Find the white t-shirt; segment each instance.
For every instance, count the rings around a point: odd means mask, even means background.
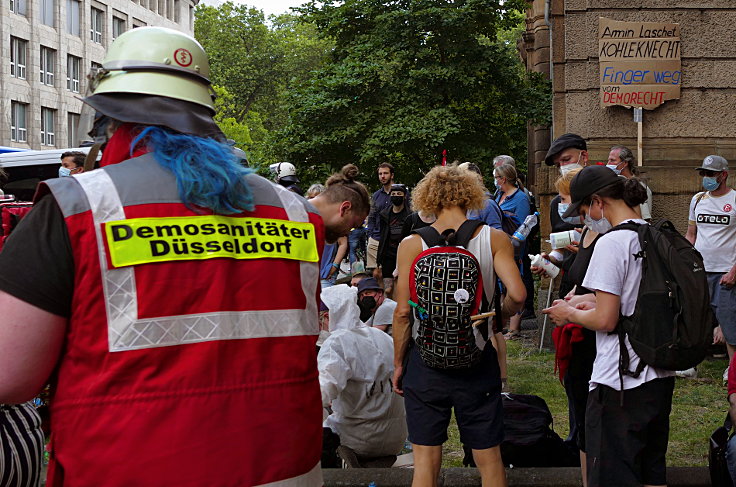
[[[637,233],[632,231],[620,230],[605,234],[597,241],[583,284],[587,289],[601,291],[620,296],[621,300],[620,313],[626,316],[633,314],[639,290],[642,270],[642,261],[633,257],[641,250]],[[591,391],[601,383],[616,390],[621,390],[619,370],[620,347],[618,333],[596,331],[597,352],[590,383]],[[657,378],[672,376],[674,372],[645,366],[638,378],[623,375],[623,390],[632,389]],[[626,336],[625,341],[630,359],[630,370],[635,370],[640,360]],[[646,223],[643,219],[630,220],[637,223]]]
[[[367,321],[363,322],[364,325],[369,326],[391,325],[393,320],[393,315],[397,304],[393,299],[385,298],[382,304],[377,308],[375,313]]]
[[[691,201],[689,215],[689,225],[696,225],[697,229],[695,248],[702,254],[706,272],[716,272],[720,273],[729,272],[736,263],[736,191],[731,190],[723,196],[715,197],[709,192],[695,194]],[[698,201],[702,194],[702,199]]]

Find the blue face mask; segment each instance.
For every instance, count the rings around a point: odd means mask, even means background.
[[[719,186],[720,185],[718,181],[717,182],[717,177],[706,177],[708,176],[704,177],[702,182],[703,188],[707,191],[715,191]]]
[[[616,175],[620,175],[622,171],[623,170],[619,169],[617,164],[607,164],[606,167],[612,170]]]
[[[558,203],[558,213],[561,219],[566,223],[573,225],[580,225],[580,216],[575,216],[565,217],[563,216],[566,210],[569,208],[570,204],[568,203]]]
[[[71,176],[71,170],[68,168],[61,166],[58,171],[59,177],[64,177]]]

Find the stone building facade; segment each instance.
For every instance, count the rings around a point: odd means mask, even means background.
[[[148,25],[168,27],[193,35],[194,23],[194,8],[200,0],[4,0],[0,6],[0,51],[4,60],[0,69],[0,145],[28,149],[46,149],[76,147],[84,134],[79,134],[77,128],[83,105],[79,98],[85,96],[87,85],[86,77],[92,67],[101,63],[107,48],[116,37],[129,29]]]
[[[736,43],[736,3],[732,0],[532,0],[527,13],[527,26],[521,46],[528,69],[548,75],[553,85],[553,124],[551,128],[529,128],[529,166],[534,188],[541,197],[541,208],[546,208],[554,190],[553,183],[559,172],[545,166],[543,160],[552,137],[574,131],[588,140],[591,161],[605,161],[612,145],[623,144],[637,151],[637,124],[633,122],[632,110],[624,107],[601,108],[599,89],[598,30],[599,16],[624,21],[680,23],[682,47],[682,82],[680,99],[668,102],[653,111],[645,110],[643,118],[643,175],[654,192],[653,217],[671,219],[682,232],[686,229],[688,206],[692,195],[700,189],[700,181],[693,169],[707,154],[719,154],[729,160],[732,166],[730,181],[732,187],[736,185]],[[549,232],[549,219],[543,218],[543,235]]]

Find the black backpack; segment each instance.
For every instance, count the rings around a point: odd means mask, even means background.
[[[466,220],[457,231],[447,230],[441,235],[431,226],[415,230],[429,247],[415,258],[410,271],[410,305],[415,308],[415,317],[419,321],[418,334],[415,340],[420,355],[427,366],[440,369],[462,369],[472,367],[480,361],[482,350],[477,346],[470,317],[478,313],[483,304],[483,281],[479,261],[466,248],[476,229],[485,223],[475,220]]]
[[[653,225],[626,222],[615,227],[609,231],[628,230],[637,232],[642,250],[633,257],[642,260],[642,275],[634,315],[621,317],[617,326],[621,353],[620,374],[638,377],[645,365],[667,370],[683,370],[693,367],[702,361],[712,340],[712,313],[708,286],[702,256],[675,228],[671,222],[663,220]],[[627,335],[632,347],[641,360],[635,370],[629,370],[630,358],[624,341]]]
[[[562,467],[579,466],[579,457],[578,450],[567,445],[552,428],[553,417],[544,399],[539,396],[507,393],[502,393],[504,425],[504,439],[500,446],[502,460],[505,466],[522,467]],[[476,467],[471,449],[463,444],[464,454],[463,465]]]

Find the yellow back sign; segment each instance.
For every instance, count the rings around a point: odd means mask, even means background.
[[[249,259],[280,258],[317,263],[319,259],[314,224],[274,219],[252,218],[238,218],[215,215],[187,217],[145,218],[128,219],[104,224],[104,232],[113,267],[122,267],[148,263],[187,260],[198,260],[216,258]]]

